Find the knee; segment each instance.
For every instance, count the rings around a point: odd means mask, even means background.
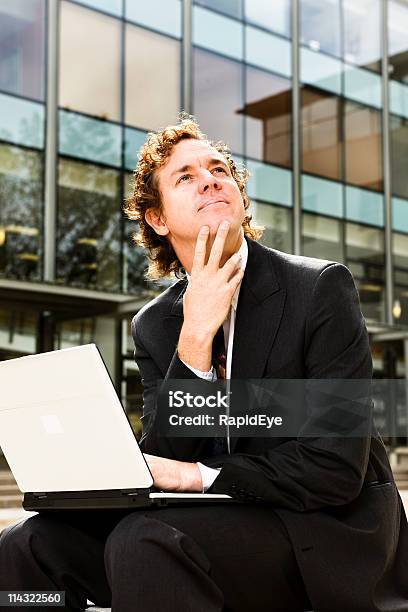
[[[11,546],[15,549],[15,547],[29,539],[29,535],[32,530],[31,523],[34,516],[21,521],[17,524],[6,527],[0,534],[0,556],[2,556],[8,552]]]
[[[10,553],[14,553],[18,550],[27,550],[27,546],[31,544],[32,539],[38,537],[46,537],[49,532],[48,522],[46,518],[40,515],[35,515],[23,520],[16,524],[5,528],[0,534],[0,558],[2,558]]]
[[[172,542],[172,545],[184,535],[177,529],[161,521],[137,512],[127,515],[127,516],[120,521],[111,532],[106,540],[105,549],[105,560],[115,558],[123,558],[123,555],[131,556],[135,562],[139,556],[142,559],[147,549],[156,547],[158,545],[162,548],[167,548],[167,543]]]

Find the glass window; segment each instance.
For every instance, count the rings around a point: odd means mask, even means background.
[[[402,116],[408,119],[408,84],[406,85],[397,81],[390,80],[389,83],[389,88],[390,110],[391,112]]]
[[[311,173],[334,179],[342,179],[341,166],[342,148],[340,127],[341,123],[341,116],[340,99],[336,96],[323,93],[308,87],[303,87],[301,91],[301,132],[302,154],[302,170]]]
[[[345,231],[346,235],[346,264],[353,273],[359,293],[363,315],[370,321],[384,321],[385,317],[384,274],[385,259],[384,252],[384,234],[383,230],[353,223],[346,223]]]
[[[342,89],[342,61],[308,49],[300,48],[300,78],[301,82],[305,83],[324,90],[341,95]]]
[[[408,235],[395,232],[393,235],[394,282],[394,296],[395,300],[394,305],[393,312],[395,323],[402,325],[408,325]]]
[[[126,26],[125,97],[125,122],[143,130],[156,130],[160,127],[171,123],[175,123],[180,109],[180,42],[171,38],[154,33],[132,25]]]
[[[226,55],[235,59],[242,60],[243,56],[243,27],[242,23],[215,13],[197,6],[193,7],[193,43],[198,46]]]
[[[10,359],[29,354],[36,353],[38,321],[37,313],[32,311],[18,310],[14,307],[4,308],[0,308],[0,361]]]
[[[337,182],[306,175],[302,175],[301,180],[302,206],[303,210],[341,218],[343,215],[343,186]]]
[[[408,84],[408,39],[407,35],[408,29],[408,5],[404,2],[399,2],[390,0],[388,4],[388,43],[390,74],[393,79]]]
[[[139,130],[132,128],[125,128],[125,165],[126,169],[134,171],[137,163],[139,149],[143,145],[146,140],[147,136],[147,132]]]
[[[106,119],[115,120],[120,120],[120,21],[69,2],[63,1],[61,5],[60,30],[60,54],[59,105],[67,109],[80,111]]]
[[[400,198],[392,198],[392,228],[397,231],[404,232],[408,233],[408,201]],[[408,250],[407,252],[407,258],[408,256]]]
[[[381,77],[373,72],[348,65],[344,65],[344,94],[347,98],[373,106],[377,108],[382,108],[382,92]]]
[[[252,216],[253,222],[265,227],[260,242],[266,246],[286,252],[292,252],[292,214],[290,210],[282,207],[263,203],[252,200],[249,211]]]
[[[246,20],[267,29],[287,37],[291,38],[291,5],[290,0],[273,0],[273,3],[268,0],[245,0],[245,16]]]
[[[251,160],[247,160],[246,165],[251,175],[247,185],[247,192],[249,197],[289,207],[292,207],[292,172],[288,170],[267,164]]]
[[[122,0],[79,0],[80,3],[99,10],[109,13],[113,15],[120,16],[122,15]]]
[[[381,116],[381,112],[349,102],[345,102],[345,120],[345,178],[346,182],[359,186],[380,191],[383,189],[382,170]]]
[[[45,0],[0,0],[0,90],[44,101],[45,90]]]
[[[121,149],[122,129],[120,125],[107,122],[65,111],[59,111],[59,152],[62,154],[119,167],[121,166]]]
[[[57,234],[57,282],[72,286],[111,291],[120,291],[120,225],[121,211],[120,188],[120,175],[116,170],[105,169],[75,161],[61,159],[59,166],[58,209]]]
[[[245,29],[246,38],[245,57],[247,63],[263,68],[284,76],[290,77],[292,72],[291,63],[291,46],[290,42],[272,34],[260,30],[251,26],[246,26]]]
[[[148,281],[145,277],[145,273],[148,267],[148,260],[145,250],[134,243],[133,236],[138,232],[138,224],[132,221],[125,221],[125,234],[123,263],[124,267],[123,274],[123,290],[125,293],[138,294],[146,294],[155,288],[155,283]]]
[[[43,104],[37,103],[0,93],[0,139],[35,148],[44,148],[44,120],[45,110]]]
[[[224,140],[233,152],[239,154],[243,151],[243,119],[241,111],[243,105],[242,96],[242,75],[243,67],[240,63],[234,62],[211,53],[197,49],[195,49],[193,59],[193,109],[203,131],[213,140]]]
[[[0,144],[0,276],[8,278],[16,278],[22,280],[39,280],[41,276],[42,264],[43,191],[43,160],[42,155],[36,152]]]
[[[345,192],[346,198],[346,215],[347,219],[367,224],[383,227],[384,225],[384,211],[383,196],[382,194],[357,188],[356,187],[346,186]]]
[[[150,0],[147,2],[135,2],[135,0],[126,0],[126,19],[142,25],[179,38],[181,37],[181,0]]]
[[[319,51],[333,55],[337,57],[341,57],[340,28],[341,21],[340,14],[340,4],[339,0],[300,0],[300,43],[316,51]]]
[[[289,167],[291,163],[290,137],[291,131],[291,81],[252,67],[246,67],[246,104],[244,108],[246,136],[246,154],[250,157],[264,161]]]
[[[243,0],[194,0],[195,4],[203,6],[207,8],[216,10],[237,18],[242,18],[242,6]]]
[[[343,247],[342,222],[331,218],[304,213],[302,215],[302,255],[339,262],[343,262]]]
[[[381,5],[380,0],[343,0],[344,40],[344,59],[348,62],[367,68],[376,72],[381,72]]]
[[[407,34],[408,30],[408,7],[407,3],[390,1],[388,4],[388,15],[389,19],[388,28],[389,61],[390,81],[390,108],[391,112],[408,118],[408,38]]]
[[[392,193],[403,198],[408,198],[408,180],[407,176],[408,162],[408,119],[398,118],[400,117],[390,116],[390,138],[391,160],[391,183]]]

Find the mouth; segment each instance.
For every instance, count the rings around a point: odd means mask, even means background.
[[[199,212],[204,209],[211,205],[222,203],[220,204],[225,204],[227,203],[226,200],[222,199],[211,199],[213,200],[209,200],[201,204],[200,205],[197,210]]]

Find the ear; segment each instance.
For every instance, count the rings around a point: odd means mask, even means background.
[[[145,213],[145,220],[154,230],[158,235],[164,236],[168,234],[169,230],[166,224],[162,213],[158,209],[154,208],[148,208]]]

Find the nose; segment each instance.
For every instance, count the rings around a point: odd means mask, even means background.
[[[199,183],[199,192],[203,194],[212,189],[216,190],[221,188],[221,185],[217,179],[213,174],[213,173],[206,169],[203,169],[200,176]]]

